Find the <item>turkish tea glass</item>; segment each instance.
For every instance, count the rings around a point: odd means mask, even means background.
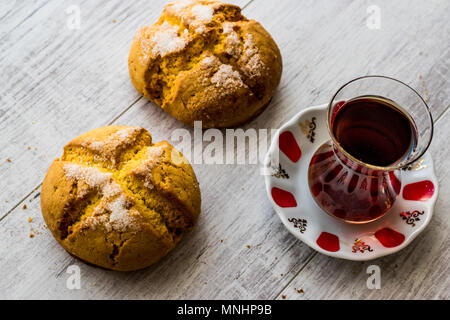
[[[408,167],[425,153],[431,142],[433,134],[433,119],[426,102],[413,88],[398,80],[383,76],[365,76],[353,80],[342,86],[333,96],[328,107],[327,123],[330,140],[320,146],[313,156],[309,165],[308,178],[309,187],[314,200],[321,209],[332,216],[354,224],[371,222],[385,215],[393,205],[399,195],[402,186],[401,169]],[[334,119],[347,103],[356,99],[377,97],[400,109],[401,113],[407,116],[413,131],[414,142],[406,153],[396,161],[386,166],[374,165],[367,161],[362,161],[345,150],[333,132]],[[371,113],[367,113],[364,117],[370,117]]]

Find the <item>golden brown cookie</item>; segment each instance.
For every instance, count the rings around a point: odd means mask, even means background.
[[[198,183],[193,169],[186,159],[166,141],[154,144],[150,134],[142,127],[116,126],[109,126],[96,129],[83,134],[66,145],[61,159],[57,159],[51,164],[43,183],[41,195],[41,205],[43,216],[47,225],[58,242],[70,253],[89,263],[113,270],[126,271],[144,268],[158,261],[174,248],[184,234],[193,228],[199,215],[201,207],[201,196]]]
[[[242,16],[240,7],[216,1],[200,1],[184,0],[168,4],[157,22],[151,26],[142,27],[135,36],[131,48],[128,61],[130,76],[135,87],[139,92],[176,118],[185,123],[191,125],[197,120],[202,121],[203,127],[227,127],[239,125],[259,114],[269,102],[280,81],[282,70],[281,54],[276,44],[268,32],[257,22]]]

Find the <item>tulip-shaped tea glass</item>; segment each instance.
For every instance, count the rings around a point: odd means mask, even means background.
[[[376,220],[386,214],[393,205],[401,190],[401,169],[410,165],[424,154],[430,144],[433,134],[433,120],[427,104],[417,92],[406,84],[392,78],[381,76],[365,76],[348,82],[338,90],[331,100],[328,107],[328,129],[331,139],[320,147],[313,156],[309,166],[308,177],[309,187],[315,201],[326,213],[350,223],[365,223]]]

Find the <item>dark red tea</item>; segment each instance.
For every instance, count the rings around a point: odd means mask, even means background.
[[[379,97],[363,96],[335,105],[330,125],[335,138],[345,152],[364,163],[357,163],[342,153],[330,140],[317,149],[311,160],[308,172],[308,181],[312,196],[316,202],[323,210],[331,215],[345,220],[352,223],[363,223],[374,220],[382,216],[390,209],[400,193],[401,187],[400,175],[394,170],[379,170],[368,165],[388,167],[404,160],[415,145],[417,140],[414,126],[408,115],[398,106],[389,100]]]
[[[383,167],[391,165],[403,159],[415,145],[416,140],[415,131],[409,116],[407,115],[397,106],[393,102],[380,97],[365,96],[348,101],[338,109],[332,121],[332,131],[337,141],[342,147],[347,152],[355,158],[365,163]]]

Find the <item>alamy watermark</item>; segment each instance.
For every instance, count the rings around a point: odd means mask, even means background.
[[[181,128],[174,130],[171,135],[170,139],[176,148],[171,155],[172,161],[176,164],[180,164],[187,161],[192,164],[198,165],[207,164],[214,164],[261,165],[262,169],[260,174],[268,174],[268,168],[278,165],[279,159],[279,151],[272,152],[269,163],[265,163],[265,158],[269,148],[271,139],[276,135],[277,129],[259,129],[249,128],[245,130],[240,128],[236,129],[210,129],[202,130],[202,121],[195,121],[193,131]],[[181,157],[177,150],[182,153],[185,159]]]
[[[377,265],[369,265],[367,268],[366,272],[370,275],[367,280],[366,282],[367,288],[371,290],[376,289],[381,289],[381,270],[379,266]]]
[[[76,5],[72,5],[68,7],[67,6],[66,13],[68,16],[67,20],[66,25],[69,30],[79,30],[81,27],[81,11],[79,6]]]
[[[79,266],[77,265],[71,265],[67,268],[66,273],[70,274],[66,281],[66,285],[67,289],[72,290],[77,290],[81,289],[81,270]]]
[[[366,13],[368,14],[367,18],[366,23],[367,28],[371,30],[377,30],[381,29],[381,9],[379,6],[375,5],[371,5],[367,7]]]

